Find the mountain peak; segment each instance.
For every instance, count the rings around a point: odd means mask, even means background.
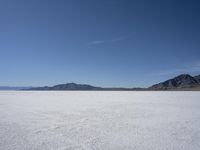
[[[199,81],[195,78],[200,78],[200,76],[192,77],[191,75],[187,74],[182,74],[173,78],[160,83],[154,85],[149,88],[149,89],[156,90],[165,90],[178,89],[191,88],[198,87],[200,86]]]
[[[99,90],[102,88],[98,87],[97,87],[85,84],[78,84],[71,82],[73,83],[60,84],[50,87],[41,87],[28,89],[31,90]]]

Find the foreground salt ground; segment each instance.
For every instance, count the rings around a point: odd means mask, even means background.
[[[13,92],[6,91],[0,93],[0,150],[80,150],[134,150],[200,150],[200,92],[102,92],[98,91],[94,92],[74,92],[27,92],[23,91]]]

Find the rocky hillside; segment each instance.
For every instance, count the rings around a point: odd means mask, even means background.
[[[200,75],[196,76],[193,77],[198,81],[199,85],[200,83]]]
[[[176,77],[160,83],[154,85],[150,87],[149,88],[149,89],[154,90],[179,90],[184,89],[182,90],[186,89],[190,90],[191,88],[191,90],[195,89],[199,89],[200,87],[200,75],[198,76],[194,76],[194,77],[188,74],[182,74]]]

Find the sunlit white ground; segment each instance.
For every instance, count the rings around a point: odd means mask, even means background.
[[[86,92],[82,91],[66,92],[32,92],[20,91],[16,92],[12,91],[2,91],[0,94],[0,150],[81,150],[170,150],[200,150],[200,92],[112,92],[90,91]]]

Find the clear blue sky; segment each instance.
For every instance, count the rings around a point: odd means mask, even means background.
[[[70,82],[85,83],[94,85],[105,86],[144,87],[169,78],[182,73],[189,73],[193,75],[200,74],[200,0],[188,0],[130,0],[0,0],[0,85],[19,86],[25,86],[30,85],[34,86],[51,85]]]

